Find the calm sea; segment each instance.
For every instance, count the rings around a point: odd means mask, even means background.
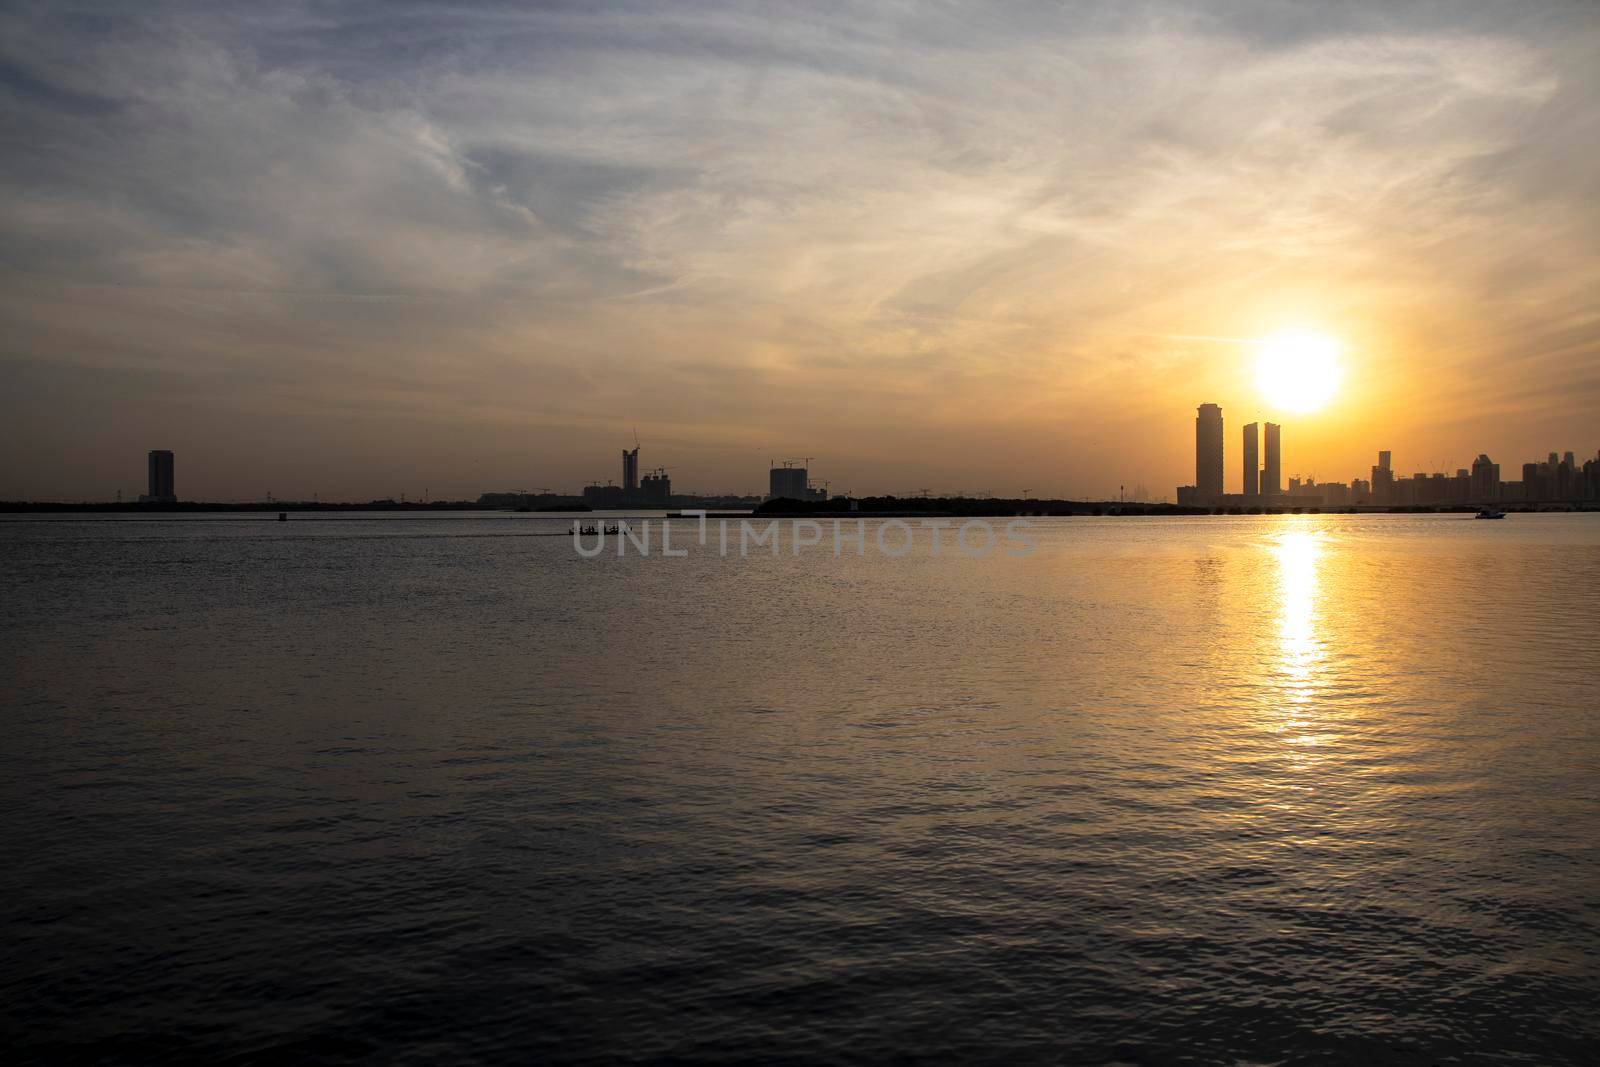
[[[22,519],[0,522],[0,800],[0,1012],[7,1062],[542,1062],[591,1060],[1124,1062],[1594,1062],[1600,1038],[1600,515],[1514,515],[1499,523],[1449,515],[1037,519],[1032,557],[933,555],[929,530],[902,559],[820,547],[740,558],[693,544],[686,558],[579,558],[559,521],[529,515]]]

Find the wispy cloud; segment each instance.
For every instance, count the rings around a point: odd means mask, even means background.
[[[10,404],[88,410],[83,368],[117,374],[128,431],[104,444],[108,468],[156,426],[206,448],[209,477],[272,434],[273,418],[320,419],[327,440],[360,439],[375,417],[415,428],[396,437],[396,465],[452,464],[431,477],[462,492],[536,462],[565,485],[593,475],[607,420],[653,427],[658,447],[695,453],[704,484],[746,485],[751,454],[825,434],[839,462],[886,470],[917,440],[923,479],[1002,480],[967,444],[980,433],[1023,463],[1068,454],[1061,481],[1093,491],[1105,458],[1087,452],[1118,423],[1146,430],[1118,461],[1152,484],[1183,472],[1162,429],[1200,399],[1239,389],[1211,341],[1310,318],[1350,333],[1369,384],[1351,439],[1407,412],[1417,435],[1476,422],[1485,447],[1522,448],[1503,415],[1577,432],[1590,412],[1600,330],[1588,310],[1599,276],[1595,154],[1600,20],[1586,5],[1198,3],[832,5],[780,14],[733,5],[447,5],[405,1],[283,5],[64,3],[0,14],[1,360],[29,370]],[[100,484],[76,453],[11,474],[0,495]],[[168,405],[173,396],[235,412],[236,444],[214,443]],[[34,455],[59,452],[69,425],[28,416],[13,431]],[[324,492],[360,492],[361,469],[326,462]],[[1547,386],[1506,380],[1536,366]],[[1328,437],[1323,471],[1346,460]]]

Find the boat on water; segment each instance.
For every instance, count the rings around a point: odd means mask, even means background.
[[[1474,517],[1480,519],[1502,519],[1506,517],[1506,512],[1492,508],[1481,508]]]

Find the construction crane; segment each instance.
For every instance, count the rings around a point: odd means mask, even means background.
[[[1021,490],[1022,497],[1024,500],[1028,499],[1028,496],[1033,490],[1029,488],[1025,488]]]

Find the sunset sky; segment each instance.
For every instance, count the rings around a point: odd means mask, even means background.
[[[618,476],[617,452],[639,432],[643,468],[670,465],[675,490],[761,491],[769,458],[812,456],[815,476],[863,494],[922,487],[1101,497],[1142,482],[1158,497],[1193,479],[1194,407],[1217,401],[1227,418],[1227,487],[1238,487],[1238,427],[1256,418],[1284,422],[1284,473],[1349,480],[1389,447],[1403,472],[1462,467],[1486,450],[1509,478],[1553,448],[1594,455],[1600,436],[1600,10],[1588,3],[1220,3],[633,5],[378,2],[278,4],[67,3],[9,4],[0,16],[0,498],[101,499],[143,491],[145,449],[174,448],[184,498],[462,496],[519,486],[568,490]],[[1324,411],[1296,416],[1268,407],[1252,377],[1253,339],[1283,330],[1316,331],[1342,343],[1343,387]]]

